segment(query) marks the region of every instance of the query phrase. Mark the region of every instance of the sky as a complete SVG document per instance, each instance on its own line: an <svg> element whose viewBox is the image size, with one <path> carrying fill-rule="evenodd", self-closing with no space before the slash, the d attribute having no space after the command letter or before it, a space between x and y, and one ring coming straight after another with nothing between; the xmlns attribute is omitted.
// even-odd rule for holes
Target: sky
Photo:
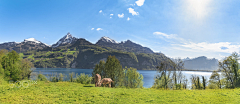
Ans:
<svg viewBox="0 0 240 104"><path fill-rule="evenodd" d="M215 58L220 60L234 52L240 52L240 37L239 33L240 29L240 0L0 0L0 43L16 41L14 42L22 42L24 39L33 38L44 43L51 45L55 43L69 32L75 37L79 38L83 38L95 44L101 37L105 36L115 40L118 42L129 40L151 49L155 52L160 52L171 58L185 58L187 57L192 58L201 56L205 56L209 58Z"/></svg>

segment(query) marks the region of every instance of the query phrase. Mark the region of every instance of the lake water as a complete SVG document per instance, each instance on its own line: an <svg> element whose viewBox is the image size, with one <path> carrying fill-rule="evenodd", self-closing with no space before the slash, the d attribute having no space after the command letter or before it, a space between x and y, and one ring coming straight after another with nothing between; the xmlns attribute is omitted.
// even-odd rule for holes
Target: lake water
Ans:
<svg viewBox="0 0 240 104"><path fill-rule="evenodd" d="M35 73L40 73L46 76L49 75L47 76L55 75L55 73L61 73L66 75L69 76L69 72L70 73L74 72L76 75L76 72L79 76L81 72L82 73L89 74L91 77L93 69L79 69L63 68L37 68L32 72ZM142 86L148 88L152 86L154 82L154 79L158 73L157 71L145 70L138 70L139 73L143 75L144 79L143 77L144 85ZM194 74L195 75L200 76L204 76L208 79L211 76L212 72L206 72L190 71L182 71L183 75L185 75L188 80L189 85L190 83L190 76ZM65 80L67 80L66 77ZM32 78L34 79L33 76Z"/></svg>

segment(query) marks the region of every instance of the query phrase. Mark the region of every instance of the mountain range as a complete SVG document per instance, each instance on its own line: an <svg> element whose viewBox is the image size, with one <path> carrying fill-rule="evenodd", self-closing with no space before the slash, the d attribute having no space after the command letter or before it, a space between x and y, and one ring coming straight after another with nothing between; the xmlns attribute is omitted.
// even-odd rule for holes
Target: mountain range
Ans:
<svg viewBox="0 0 240 104"><path fill-rule="evenodd" d="M79 68L90 69L94 68L97 63L101 60L105 61L109 55L115 55L121 63L123 67L127 66L128 67L133 67L139 69L155 70L159 63L165 60L172 60L167 57L162 53L154 53L150 48L141 46L141 45L133 42L129 40L118 43L118 42L108 37L102 37L94 44L86 40L87 39L73 37L70 33L68 33L53 45L48 45L37 40L33 38L26 39L22 42L8 42L0 44L0 49L14 50L18 52L23 54L23 58L29 58L34 63L35 67L41 68L42 67L46 67L51 68L55 67L64 68ZM201 57L194 59L183 59L185 63L185 68L191 70L212 70L216 68L216 59L209 60L205 57Z"/></svg>
<svg viewBox="0 0 240 104"><path fill-rule="evenodd" d="M210 59L208 59L208 58L204 56L200 56L200 57L190 59L190 58L183 59L184 63L184 65L185 69L190 70L201 70L210 71L217 70L218 68L218 60L214 58Z"/></svg>
<svg viewBox="0 0 240 104"><path fill-rule="evenodd" d="M29 50L40 49L42 49L46 47L50 47L55 48L71 44L71 45L75 43L78 39L75 37L73 37L70 33L66 33L68 34L66 35L59 40L59 41L52 45L48 45L37 40L33 38L26 39L22 42L8 42L0 44L0 49L6 49L10 51L13 50L17 51L18 53L25 52ZM101 37L96 43L96 45L108 47L121 51L127 52L142 53L154 53L152 50L146 47L142 47L142 46L133 42L129 40L119 43L114 40L104 36L105 37Z"/></svg>
<svg viewBox="0 0 240 104"><path fill-rule="evenodd" d="M171 60L162 53L154 53L151 49L142 46L129 40L120 43L108 37L101 37L95 44L90 42L83 38L78 38L74 37L69 33L68 33L54 44L50 45L45 44L33 38L26 39L22 42L9 42L0 44L0 49L6 49L10 51L13 50L17 51L18 53L22 53L22 57L30 59L33 63L35 67L40 68L48 67L49 68L75 68L90 69L94 68L97 63L101 60L106 61L109 55L115 56L121 63L123 67L127 66L128 67L133 67L142 70L155 70L157 65L161 62L167 60Z"/></svg>

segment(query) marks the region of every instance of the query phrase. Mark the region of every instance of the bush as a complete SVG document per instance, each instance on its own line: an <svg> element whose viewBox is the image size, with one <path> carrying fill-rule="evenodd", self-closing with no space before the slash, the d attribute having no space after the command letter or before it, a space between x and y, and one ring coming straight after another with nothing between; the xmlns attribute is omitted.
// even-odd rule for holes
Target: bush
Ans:
<svg viewBox="0 0 240 104"><path fill-rule="evenodd" d="M64 79L64 75L61 73L59 73L59 81L63 81Z"/></svg>
<svg viewBox="0 0 240 104"><path fill-rule="evenodd" d="M0 85L4 85L7 84L7 81L5 81L3 76L0 76Z"/></svg>
<svg viewBox="0 0 240 104"><path fill-rule="evenodd" d="M38 80L43 81L47 81L47 78L42 74L38 74Z"/></svg>
<svg viewBox="0 0 240 104"><path fill-rule="evenodd" d="M130 88L143 88L143 78L142 73L141 75L138 71L137 73L137 69L131 67L129 68L125 67L124 72L124 78L123 82L125 87Z"/></svg>
<svg viewBox="0 0 240 104"><path fill-rule="evenodd" d="M80 76L76 76L76 82L83 84L90 84L91 83L92 77L88 76L90 75L85 75L85 73L81 73Z"/></svg>

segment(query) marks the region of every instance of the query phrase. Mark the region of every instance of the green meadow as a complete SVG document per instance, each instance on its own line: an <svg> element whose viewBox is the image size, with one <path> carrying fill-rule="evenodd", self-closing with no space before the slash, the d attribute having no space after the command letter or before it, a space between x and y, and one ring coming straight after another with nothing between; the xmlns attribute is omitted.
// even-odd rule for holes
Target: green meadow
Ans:
<svg viewBox="0 0 240 104"><path fill-rule="evenodd" d="M230 89L218 89L196 90L166 90L146 88L129 88L131 89L123 88L116 88L100 87L96 87L92 84L87 85L78 83L68 82L51 82L39 81L36 83L32 83L24 85L27 88L21 87L17 88L17 86L13 86L10 84L1 85L0 90L0 102L3 103L78 103L82 104L89 103L99 103L108 104L121 103L119 104L126 103L141 103L139 104L148 103L154 104L169 103L206 103L223 104L227 103L240 104L240 88Z"/></svg>

